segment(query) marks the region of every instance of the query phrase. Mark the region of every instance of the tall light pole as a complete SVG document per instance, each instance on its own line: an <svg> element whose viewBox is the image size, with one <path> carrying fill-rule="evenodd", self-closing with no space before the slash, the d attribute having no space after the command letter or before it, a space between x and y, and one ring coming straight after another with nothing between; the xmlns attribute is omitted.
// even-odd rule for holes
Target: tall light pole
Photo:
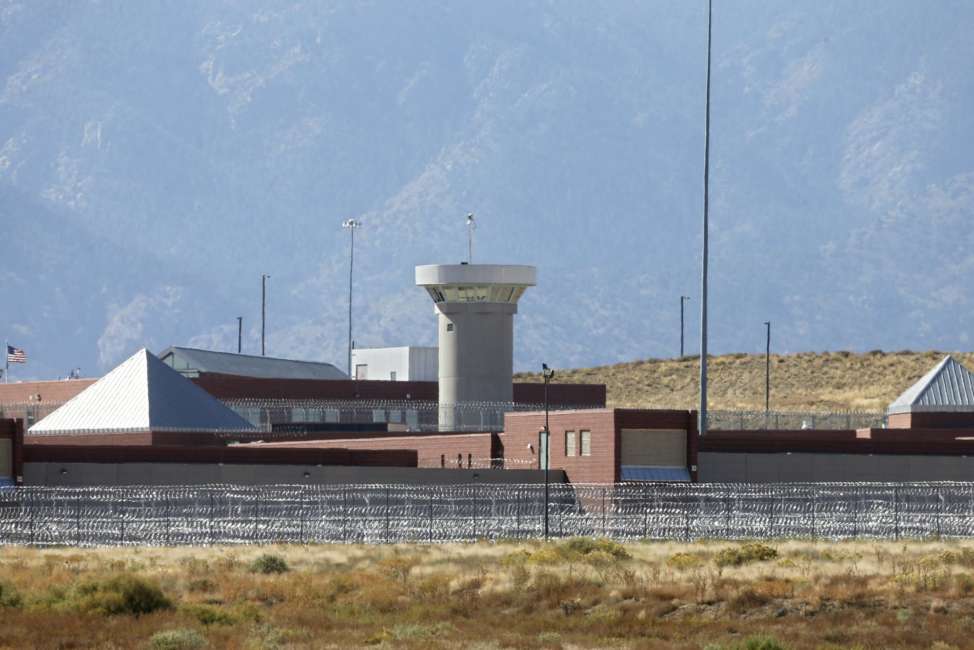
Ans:
<svg viewBox="0 0 974 650"><path fill-rule="evenodd" d="M548 386L555 373L544 362L542 372L544 383L544 395L545 417L544 433L545 437L544 454L544 478L545 482L544 497L544 537L547 542L549 538L549 488L550 444L549 411L549 407Z"/></svg>
<svg viewBox="0 0 974 650"><path fill-rule="evenodd" d="M466 220L468 235L468 263L472 265L473 243L473 233L476 228L475 218L473 213L468 213Z"/></svg>
<svg viewBox="0 0 974 650"><path fill-rule="evenodd" d="M347 219L342 223L342 227L350 231L350 238L349 288L348 309L348 347L347 354L348 374L350 379L354 378L352 374L352 312L353 301L352 301L354 258L354 236L355 230L361 227L361 222L354 219Z"/></svg>
<svg viewBox="0 0 974 650"><path fill-rule="evenodd" d="M765 411L767 415L770 411L770 358L771 336L771 321L765 321L766 329L766 389L765 394L766 400L766 406Z"/></svg>
<svg viewBox="0 0 974 650"><path fill-rule="evenodd" d="M706 436L708 423L707 416L707 376L708 362L707 358L708 320L707 314L708 302L708 267L709 245L709 154L710 132L710 96L711 72L712 16L712 0L708 0L707 76L706 81L705 155L704 183L703 228L701 315L700 378L699 433L701 437Z"/></svg>
<svg viewBox="0 0 974 650"><path fill-rule="evenodd" d="M266 280L271 277L267 274L262 274L261 277L262 290L261 313L261 356L266 356L266 351L265 339L266 331Z"/></svg>
<svg viewBox="0 0 974 650"><path fill-rule="evenodd" d="M685 322L684 315L685 303L690 300L690 297L681 295L680 300L680 359L683 359L685 355L684 346L684 340Z"/></svg>
<svg viewBox="0 0 974 650"><path fill-rule="evenodd" d="M237 316L238 326L238 347L237 352L239 355L242 351L242 316Z"/></svg>

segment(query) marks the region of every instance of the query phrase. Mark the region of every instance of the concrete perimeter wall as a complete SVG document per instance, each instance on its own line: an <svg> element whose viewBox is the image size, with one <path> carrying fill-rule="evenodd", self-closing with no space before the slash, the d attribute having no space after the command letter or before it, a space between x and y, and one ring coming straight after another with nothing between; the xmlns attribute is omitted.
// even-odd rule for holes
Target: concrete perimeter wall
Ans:
<svg viewBox="0 0 974 650"><path fill-rule="evenodd" d="M358 467L302 465L266 465L178 463L81 463L29 462L24 464L24 481L26 485L43 486L117 486L226 484L249 485L293 484L397 484L414 485L511 484L544 483L544 472L524 470L458 469L426 469L391 467ZM565 483L564 472L552 471L551 482Z"/></svg>
<svg viewBox="0 0 974 650"><path fill-rule="evenodd" d="M882 455L829 453L734 453L701 451L699 455L699 482L766 483L834 482L854 481L873 482L961 481L974 481L974 458L960 455L949 456L897 454Z"/></svg>

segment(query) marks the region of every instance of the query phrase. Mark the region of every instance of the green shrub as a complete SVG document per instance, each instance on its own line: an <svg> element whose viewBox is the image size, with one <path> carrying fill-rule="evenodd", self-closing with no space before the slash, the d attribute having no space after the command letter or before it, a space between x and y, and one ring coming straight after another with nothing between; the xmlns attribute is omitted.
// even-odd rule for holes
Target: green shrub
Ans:
<svg viewBox="0 0 974 650"><path fill-rule="evenodd" d="M75 596L77 607L83 611L90 611L110 615L124 614L137 616L172 607L171 602L165 596L158 586L138 576L123 574L106 580L84 583L79 587Z"/></svg>
<svg viewBox="0 0 974 650"><path fill-rule="evenodd" d="M703 560L699 555L686 552L678 552L669 557L666 561L667 566L673 569L683 571L693 569L699 567L703 564Z"/></svg>
<svg viewBox="0 0 974 650"><path fill-rule="evenodd" d="M252 573L273 574L278 574L288 572L289 568L285 560L280 556L269 554L263 554L252 562L249 568Z"/></svg>
<svg viewBox="0 0 974 650"><path fill-rule="evenodd" d="M197 605L188 605L182 608L186 613L194 617L203 625L212 625L216 624L229 625L236 623L236 618L232 615L221 608L209 605L199 604Z"/></svg>
<svg viewBox="0 0 974 650"><path fill-rule="evenodd" d="M195 650L206 647L207 643L205 639L197 630L187 628L158 632L151 637L149 643L150 650Z"/></svg>
<svg viewBox="0 0 974 650"><path fill-rule="evenodd" d="M726 548L717 553L715 558L715 562L719 567L732 566L740 566L754 562L774 560L779 556L777 550L764 544L763 543L748 543L735 548Z"/></svg>
<svg viewBox="0 0 974 650"><path fill-rule="evenodd" d="M618 560L627 560L632 558L623 545L613 540L602 538L579 537L570 539L563 543L560 548L566 555L585 556L599 552L607 554Z"/></svg>
<svg viewBox="0 0 974 650"><path fill-rule="evenodd" d="M22 606L22 599L18 592L10 586L0 582L0 608L16 608Z"/></svg>
<svg viewBox="0 0 974 650"><path fill-rule="evenodd" d="M786 650L786 647L773 638L764 636L750 637L737 646L737 650Z"/></svg>

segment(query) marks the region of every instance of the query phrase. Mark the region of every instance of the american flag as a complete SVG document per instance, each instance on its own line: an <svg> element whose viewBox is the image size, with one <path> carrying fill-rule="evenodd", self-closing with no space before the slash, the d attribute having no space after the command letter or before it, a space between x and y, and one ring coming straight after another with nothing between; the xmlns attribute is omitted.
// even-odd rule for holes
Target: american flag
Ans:
<svg viewBox="0 0 974 650"><path fill-rule="evenodd" d="M27 355L25 351L21 349L8 345L7 346L7 363L27 363Z"/></svg>

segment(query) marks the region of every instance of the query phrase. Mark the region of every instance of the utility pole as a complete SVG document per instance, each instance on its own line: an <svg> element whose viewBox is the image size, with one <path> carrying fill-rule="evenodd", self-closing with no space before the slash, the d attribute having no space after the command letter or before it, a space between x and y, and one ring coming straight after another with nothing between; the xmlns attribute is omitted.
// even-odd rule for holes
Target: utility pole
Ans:
<svg viewBox="0 0 974 650"><path fill-rule="evenodd" d="M270 276L266 274L262 274L261 277L262 290L261 309L261 357L266 355L265 337L266 331L266 281Z"/></svg>
<svg viewBox="0 0 974 650"><path fill-rule="evenodd" d="M352 349L353 347L352 334L353 279L354 259L354 234L355 230L362 226L361 222L354 219L347 219L342 223L342 227L349 230L350 236L349 288L348 307L348 342L347 359L348 375L350 379L354 379L352 372Z"/></svg>
<svg viewBox="0 0 974 650"><path fill-rule="evenodd" d="M712 0L708 0L707 76L706 81L705 155L704 184L703 227L701 318L700 377L699 436L704 437L707 432L707 391L708 349L707 345L708 331L707 327L708 323L708 267L709 245L709 157L710 135L710 96L711 74L712 18Z"/></svg>
<svg viewBox="0 0 974 650"><path fill-rule="evenodd" d="M765 394L766 400L766 406L765 411L767 415L770 411L770 360L771 338L771 321L765 321L766 329L766 389Z"/></svg>
<svg viewBox="0 0 974 650"><path fill-rule="evenodd" d="M237 352L239 355L242 351L242 316L237 316L238 326L238 347Z"/></svg>
<svg viewBox="0 0 974 650"><path fill-rule="evenodd" d="M681 296L680 299L680 359L685 358L684 341L684 332L685 328L684 321L685 323L684 314L685 302L690 300L690 297L686 296Z"/></svg>
<svg viewBox="0 0 974 650"><path fill-rule="evenodd" d="M544 433L545 437L544 454L544 477L545 481L544 498L544 538L547 542L549 538L549 511L550 489L549 484L550 446L549 407L548 386L555 373L543 362L544 397L545 417Z"/></svg>
<svg viewBox="0 0 974 650"><path fill-rule="evenodd" d="M469 213L466 218L466 222L468 231L468 264L472 264L473 242L473 232L476 228L475 218L473 213Z"/></svg>

